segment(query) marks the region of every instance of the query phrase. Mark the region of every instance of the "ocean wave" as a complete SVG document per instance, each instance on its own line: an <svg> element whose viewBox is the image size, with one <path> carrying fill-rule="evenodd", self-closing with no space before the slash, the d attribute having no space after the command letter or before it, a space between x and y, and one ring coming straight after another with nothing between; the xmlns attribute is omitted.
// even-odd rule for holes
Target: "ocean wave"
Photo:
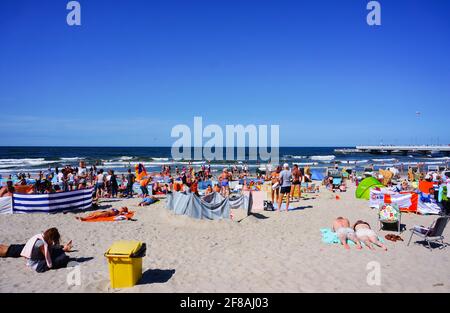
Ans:
<svg viewBox="0 0 450 313"><path fill-rule="evenodd" d="M316 161L331 161L335 159L336 157L333 155L327 155L323 156L318 155L314 156L311 156L310 159Z"/></svg>
<svg viewBox="0 0 450 313"><path fill-rule="evenodd" d="M386 158L384 159L372 159L373 162L390 162L397 161L397 159L393 158Z"/></svg>
<svg viewBox="0 0 450 313"><path fill-rule="evenodd" d="M46 164L58 163L58 161L56 160L46 160L43 158L25 158L23 159L0 159L0 166L3 168L7 167L5 166L12 167L33 166L45 165Z"/></svg>
<svg viewBox="0 0 450 313"><path fill-rule="evenodd" d="M159 157L161 158L153 157L152 156L152 160L157 161L165 161L165 162L169 161L169 158Z"/></svg>
<svg viewBox="0 0 450 313"><path fill-rule="evenodd" d="M304 159L308 158L307 156L299 155L284 155L283 158L288 159Z"/></svg>
<svg viewBox="0 0 450 313"><path fill-rule="evenodd" d="M339 163L342 164L360 164L367 163L370 161L368 160L340 160Z"/></svg>
<svg viewBox="0 0 450 313"><path fill-rule="evenodd" d="M441 160L443 161L450 160L450 157L432 157L430 158L419 158L422 160L431 160L436 161Z"/></svg>
<svg viewBox="0 0 450 313"><path fill-rule="evenodd" d="M317 165L320 163L316 162L295 162L292 164L300 166L308 166Z"/></svg>
<svg viewBox="0 0 450 313"><path fill-rule="evenodd" d="M60 160L63 161L69 161L67 162L75 161L84 160L84 158L80 157L61 157Z"/></svg>

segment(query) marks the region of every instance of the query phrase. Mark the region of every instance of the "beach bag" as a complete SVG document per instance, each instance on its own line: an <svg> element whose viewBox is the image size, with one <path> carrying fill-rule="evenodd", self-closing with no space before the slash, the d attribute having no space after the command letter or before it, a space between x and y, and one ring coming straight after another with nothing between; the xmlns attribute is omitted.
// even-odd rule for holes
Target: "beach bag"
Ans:
<svg viewBox="0 0 450 313"><path fill-rule="evenodd" d="M271 201L269 201L265 200L263 206L264 210L267 211L274 211L274 207Z"/></svg>
<svg viewBox="0 0 450 313"><path fill-rule="evenodd" d="M384 223L395 223L399 221L400 216L400 212L397 204L384 204L380 206L379 215L379 220Z"/></svg>

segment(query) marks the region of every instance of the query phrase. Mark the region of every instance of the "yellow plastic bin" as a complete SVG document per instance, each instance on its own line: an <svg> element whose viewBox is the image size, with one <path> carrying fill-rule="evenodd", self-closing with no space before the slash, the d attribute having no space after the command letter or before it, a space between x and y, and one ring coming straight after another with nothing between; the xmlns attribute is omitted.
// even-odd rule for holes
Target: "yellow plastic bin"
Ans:
<svg viewBox="0 0 450 313"><path fill-rule="evenodd" d="M145 255L146 251L146 244L138 241L117 241L106 251L105 256L108 260L111 284L112 288L122 288L133 287L142 276L142 259Z"/></svg>

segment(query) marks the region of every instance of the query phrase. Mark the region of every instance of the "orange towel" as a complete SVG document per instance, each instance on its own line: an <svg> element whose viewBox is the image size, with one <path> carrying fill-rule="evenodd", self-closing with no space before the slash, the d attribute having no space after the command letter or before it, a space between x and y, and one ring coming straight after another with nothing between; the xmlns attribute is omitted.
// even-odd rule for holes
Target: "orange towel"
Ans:
<svg viewBox="0 0 450 313"><path fill-rule="evenodd" d="M114 219L118 216L111 216L109 217L99 217L97 218L84 221L85 222L110 222L117 221ZM126 219L126 220L130 220L134 215L134 211L130 211L126 214L121 215L127 218Z"/></svg>
<svg viewBox="0 0 450 313"><path fill-rule="evenodd" d="M432 189L434 185L434 183L432 182L424 181L420 181L419 184L419 190L424 193L429 194L430 194L430 189Z"/></svg>

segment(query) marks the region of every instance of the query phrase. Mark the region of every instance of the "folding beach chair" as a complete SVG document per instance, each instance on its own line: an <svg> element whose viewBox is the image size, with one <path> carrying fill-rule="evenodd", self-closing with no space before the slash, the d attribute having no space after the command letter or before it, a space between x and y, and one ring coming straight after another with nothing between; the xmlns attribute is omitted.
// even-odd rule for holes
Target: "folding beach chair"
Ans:
<svg viewBox="0 0 450 313"><path fill-rule="evenodd" d="M411 236L409 240L408 245L409 246L412 239L413 235L416 235L423 239L428 245L428 249L432 250L431 243L436 243L441 244L440 249L444 248L448 245L444 241L443 231L444 231L450 217L450 216L441 216L434 221L429 228L416 226L410 230L411 232Z"/></svg>
<svg viewBox="0 0 450 313"><path fill-rule="evenodd" d="M385 224L392 225L396 225L399 233L401 232L401 212L397 204L388 204L384 203L379 206L378 214L378 218L380 225L380 230L384 229Z"/></svg>

